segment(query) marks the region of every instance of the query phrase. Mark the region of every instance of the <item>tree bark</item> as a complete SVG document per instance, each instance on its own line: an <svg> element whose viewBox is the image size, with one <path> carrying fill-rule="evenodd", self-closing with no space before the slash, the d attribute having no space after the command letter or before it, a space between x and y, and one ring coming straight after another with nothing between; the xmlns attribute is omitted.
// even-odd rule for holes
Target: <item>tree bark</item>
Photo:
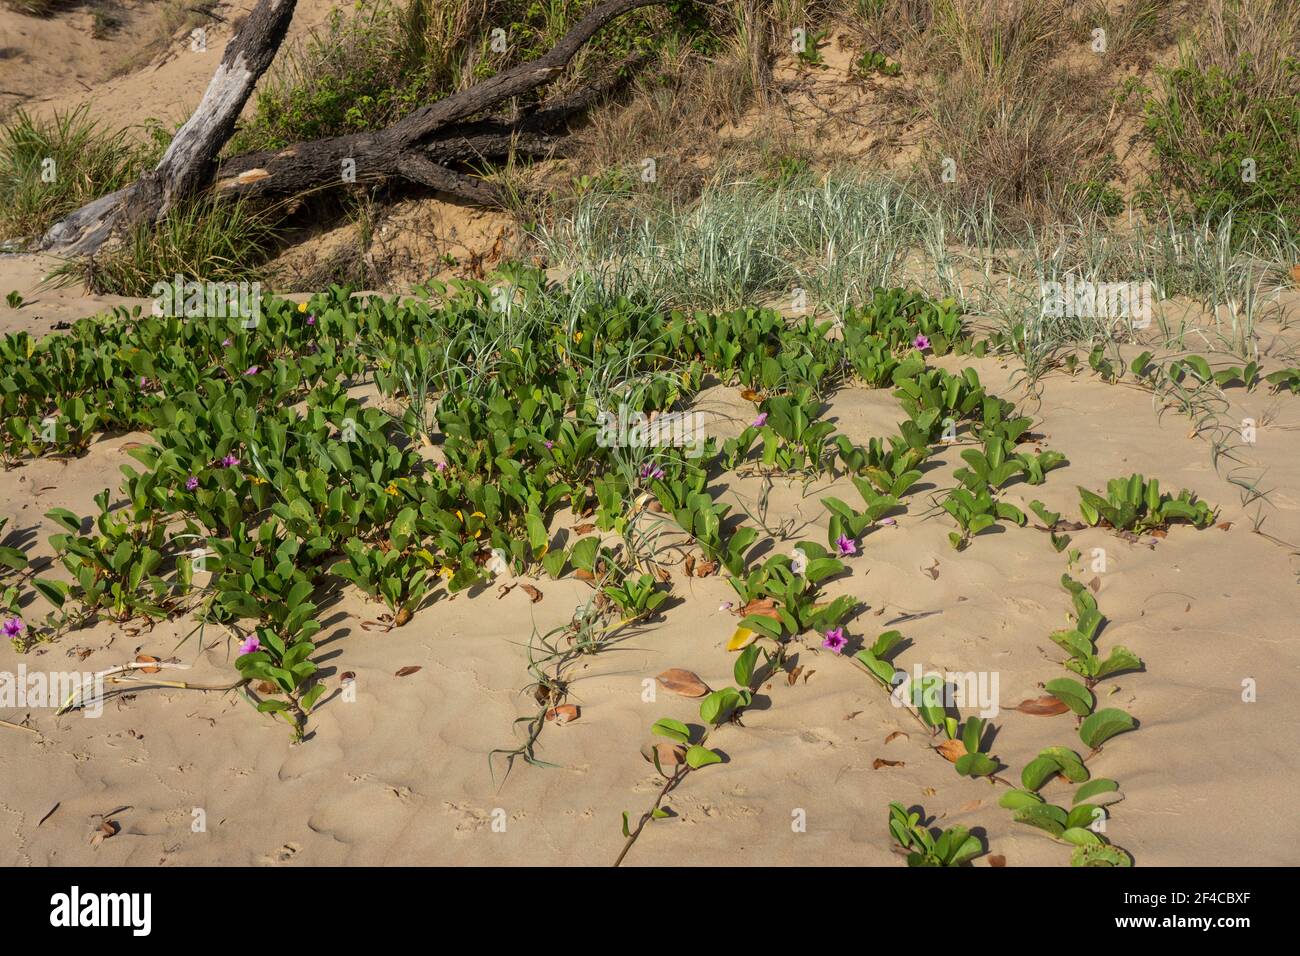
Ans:
<svg viewBox="0 0 1300 956"><path fill-rule="evenodd" d="M177 200L199 191L211 181L217 155L234 131L235 123L259 79L272 62L286 34L296 6L296 0L260 0L228 44L198 107L172 140L156 168L144 174L134 185L115 193L112 204L98 199L57 223L43 237L37 248L68 251L92 251L100 246L118 225L156 222L165 216Z"/></svg>
<svg viewBox="0 0 1300 956"><path fill-rule="evenodd" d="M230 43L199 107L178 133L159 165L134 185L84 206L51 227L35 248L74 254L94 252L122 225L159 221L178 201L211 185L217 195L229 197L284 195L350 181L370 181L398 177L459 196L475 204L497 204L496 190L446 165L503 155L515 148L535 156L557 143L556 129L576 110L573 103L537 112L514 125L488 120L465 122L511 98L527 93L556 78L582 46L610 21L637 8L663 4L668 0L609 0L594 8L543 56L503 71L465 90L419 108L386 129L295 144L280 150L249 153L217 165L216 160L258 78L268 67L285 34L296 0L262 0ZM588 92L579 109L595 98Z"/></svg>

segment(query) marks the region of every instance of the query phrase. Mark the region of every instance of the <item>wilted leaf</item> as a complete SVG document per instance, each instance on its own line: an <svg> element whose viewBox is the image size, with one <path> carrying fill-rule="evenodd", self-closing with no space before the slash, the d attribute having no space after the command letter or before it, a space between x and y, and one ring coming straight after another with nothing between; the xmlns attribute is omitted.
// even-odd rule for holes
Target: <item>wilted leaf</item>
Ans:
<svg viewBox="0 0 1300 956"><path fill-rule="evenodd" d="M1052 716L1066 713L1070 709L1064 701L1054 696L1046 695L1033 699L1027 699L1021 702L1015 709L1022 713L1040 716Z"/></svg>
<svg viewBox="0 0 1300 956"><path fill-rule="evenodd" d="M992 855L987 858L990 866L999 868L1007 866L1005 856L998 854L1000 855Z"/></svg>
<svg viewBox="0 0 1300 956"><path fill-rule="evenodd" d="M874 770L878 770L884 767L904 767L906 762L889 760L882 758L875 758L872 765Z"/></svg>
<svg viewBox="0 0 1300 956"><path fill-rule="evenodd" d="M968 753L964 744L960 739L949 739L942 742L934 748L950 762L955 762Z"/></svg>
<svg viewBox="0 0 1300 956"><path fill-rule="evenodd" d="M580 711L577 705L571 704L563 704L558 706L551 708L546 712L545 717L546 721L553 721L559 726L577 719L580 715Z"/></svg>
<svg viewBox="0 0 1300 956"><path fill-rule="evenodd" d="M697 577L706 577L716 573L718 566L718 562L711 560L698 562L695 573Z"/></svg>
<svg viewBox="0 0 1300 956"><path fill-rule="evenodd" d="M894 731L887 736L884 742L887 744L898 738L908 739L910 737L907 733L900 731Z"/></svg>
<svg viewBox="0 0 1300 956"><path fill-rule="evenodd" d="M759 392L748 388L741 389L739 393L742 399L747 401L756 403L762 401L762 394Z"/></svg>
<svg viewBox="0 0 1300 956"><path fill-rule="evenodd" d="M661 767L669 767L679 765L685 761L685 747L666 742L647 745L642 748L642 755L649 762L654 763L656 754L658 758L658 762Z"/></svg>
<svg viewBox="0 0 1300 956"><path fill-rule="evenodd" d="M1227 531L1232 527L1233 523L1232 521L1224 521L1215 526L1220 530Z"/></svg>
<svg viewBox="0 0 1300 956"><path fill-rule="evenodd" d="M758 634L748 628L742 626L737 628L728 642L727 647L727 651L738 651L743 649L757 639Z"/></svg>
<svg viewBox="0 0 1300 956"><path fill-rule="evenodd" d="M669 692L685 697L694 698L705 696L710 692L710 688L693 672L678 668L671 668L658 675L655 680Z"/></svg>
<svg viewBox="0 0 1300 956"><path fill-rule="evenodd" d="M694 554L688 554L684 561L684 567L687 578L694 576L696 560Z"/></svg>
<svg viewBox="0 0 1300 956"><path fill-rule="evenodd" d="M773 599L769 598L753 599L741 609L739 613L743 617L751 614L766 617L777 621L781 620L780 614Z"/></svg>
<svg viewBox="0 0 1300 956"><path fill-rule="evenodd" d="M395 676L400 677L404 677L409 676L421 670L423 665L406 665L395 672Z"/></svg>
<svg viewBox="0 0 1300 956"><path fill-rule="evenodd" d="M572 530L575 536L582 536L587 535L596 530L596 525L589 523L584 523L574 527Z"/></svg>
<svg viewBox="0 0 1300 956"><path fill-rule="evenodd" d="M156 664L160 662L158 658L148 655L141 654L134 659L138 663ZM142 673L151 674L160 672L162 667L142 667L137 669Z"/></svg>
<svg viewBox="0 0 1300 956"><path fill-rule="evenodd" d="M522 583L521 588L529 597L531 603L537 603L542 600L543 594L539 589L532 585Z"/></svg>
<svg viewBox="0 0 1300 956"><path fill-rule="evenodd" d="M803 670L803 665L797 665L788 672L787 679L788 685L793 686Z"/></svg>

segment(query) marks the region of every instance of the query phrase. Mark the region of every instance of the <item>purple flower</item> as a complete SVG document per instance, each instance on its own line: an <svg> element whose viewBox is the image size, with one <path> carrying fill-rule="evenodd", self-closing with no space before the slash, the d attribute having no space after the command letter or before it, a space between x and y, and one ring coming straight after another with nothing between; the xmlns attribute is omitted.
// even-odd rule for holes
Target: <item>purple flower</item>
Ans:
<svg viewBox="0 0 1300 956"><path fill-rule="evenodd" d="M642 479L662 479L665 474L662 469L652 463L646 463L641 466L640 475Z"/></svg>
<svg viewBox="0 0 1300 956"><path fill-rule="evenodd" d="M307 326L313 326L316 324L317 320L314 315L309 315L306 322Z"/></svg>
<svg viewBox="0 0 1300 956"><path fill-rule="evenodd" d="M923 351L930 347L930 340L923 334L918 334L912 344L919 350Z"/></svg>
<svg viewBox="0 0 1300 956"><path fill-rule="evenodd" d="M229 454L222 458L221 462L223 466L228 468L237 467L240 463L240 459L236 456L232 454Z"/></svg>
<svg viewBox="0 0 1300 956"><path fill-rule="evenodd" d="M849 556L857 554L857 547L854 541L845 535L841 534L836 541L836 546L841 556Z"/></svg>
<svg viewBox="0 0 1300 956"><path fill-rule="evenodd" d="M143 389L147 386L148 382L148 378L142 375L139 379L139 387Z"/></svg>
<svg viewBox="0 0 1300 956"><path fill-rule="evenodd" d="M247 376L259 374L257 373L261 370L258 366L254 365L249 367L243 374Z"/></svg>
<svg viewBox="0 0 1300 956"><path fill-rule="evenodd" d="M231 338L226 338L221 343L222 347L229 347L233 344Z"/></svg>
<svg viewBox="0 0 1300 956"><path fill-rule="evenodd" d="M241 654L250 654L260 650L260 641L255 635L251 635L239 645L239 650Z"/></svg>
<svg viewBox="0 0 1300 956"><path fill-rule="evenodd" d="M882 518L877 523L883 526L893 526L897 524L896 519L892 518Z"/></svg>
<svg viewBox="0 0 1300 956"><path fill-rule="evenodd" d="M185 487L187 491L192 491L196 490L199 484L199 480L197 476L193 475L190 475L185 482Z"/></svg>
<svg viewBox="0 0 1300 956"><path fill-rule="evenodd" d="M840 653L846 645L847 641L843 633L843 628L834 628L826 632L822 647L836 654Z"/></svg>
<svg viewBox="0 0 1300 956"><path fill-rule="evenodd" d="M12 617L5 620L3 624L3 632L6 637L13 638L19 637L25 629L25 623L18 617Z"/></svg>
<svg viewBox="0 0 1300 956"><path fill-rule="evenodd" d="M763 427L766 423L768 417L768 413L764 412L759 414L751 424L751 426L756 428Z"/></svg>
<svg viewBox="0 0 1300 956"><path fill-rule="evenodd" d="M549 450L554 447L554 442L549 440L544 442L545 447Z"/></svg>
<svg viewBox="0 0 1300 956"><path fill-rule="evenodd" d="M447 463L444 461L439 461L436 466L436 470L441 473L446 471L448 467Z"/></svg>

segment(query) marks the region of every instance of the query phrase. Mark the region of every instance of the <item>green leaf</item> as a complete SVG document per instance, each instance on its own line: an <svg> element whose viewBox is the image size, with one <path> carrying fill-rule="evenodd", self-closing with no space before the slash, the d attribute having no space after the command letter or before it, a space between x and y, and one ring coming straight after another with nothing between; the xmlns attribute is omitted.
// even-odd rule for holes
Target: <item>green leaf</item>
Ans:
<svg viewBox="0 0 1300 956"><path fill-rule="evenodd" d="M712 764L721 763L722 759L715 751L698 745L694 745L688 749L685 758L688 765L694 770Z"/></svg>
<svg viewBox="0 0 1300 956"><path fill-rule="evenodd" d="M982 753L967 753L957 760L955 766L958 773L964 776L976 777L987 776L996 771L998 765L996 761Z"/></svg>
<svg viewBox="0 0 1300 956"><path fill-rule="evenodd" d="M1134 718L1123 710L1116 708L1106 708L1095 713L1085 719L1079 729L1079 735L1084 744L1093 749L1100 747L1107 740L1118 734L1133 730L1136 725Z"/></svg>
<svg viewBox="0 0 1300 956"><path fill-rule="evenodd" d="M1018 810L1042 804L1044 801L1042 797L1032 791L1011 789L1005 792L999 800L999 805L1005 809Z"/></svg>
<svg viewBox="0 0 1300 956"><path fill-rule="evenodd" d="M1071 803L1078 804L1098 794L1118 791L1118 784L1115 780L1107 778L1096 778L1084 784L1078 788Z"/></svg>
<svg viewBox="0 0 1300 956"><path fill-rule="evenodd" d="M1090 714L1094 705L1094 696L1083 684L1070 678L1058 678L1047 682L1044 687L1048 693L1065 703L1075 714L1085 717Z"/></svg>
<svg viewBox="0 0 1300 956"><path fill-rule="evenodd" d="M1022 769L1021 780L1023 786L1030 791L1037 791L1047 780L1060 771L1060 765L1056 760L1050 757L1039 756L1032 760Z"/></svg>
<svg viewBox="0 0 1300 956"><path fill-rule="evenodd" d="M688 743L690 739L690 730L684 723L670 718L662 718L652 725L652 733L667 737L681 743Z"/></svg>

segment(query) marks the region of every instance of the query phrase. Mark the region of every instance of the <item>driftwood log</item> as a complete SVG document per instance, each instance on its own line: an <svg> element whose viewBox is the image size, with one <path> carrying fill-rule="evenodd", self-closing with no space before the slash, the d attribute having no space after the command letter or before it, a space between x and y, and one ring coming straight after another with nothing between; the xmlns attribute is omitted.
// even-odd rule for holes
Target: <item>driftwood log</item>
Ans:
<svg viewBox="0 0 1300 956"><path fill-rule="evenodd" d="M591 10L545 55L506 70L467 89L421 107L386 129L297 143L280 150L249 153L218 162L218 154L233 133L239 115L262 74L269 67L287 31L297 0L260 0L228 45L198 107L174 138L158 165L132 185L92 201L54 224L34 247L69 255L93 253L124 227L159 222L177 202L207 189L231 198L291 195L334 185L399 178L444 192L476 204L497 205L501 198L488 184L453 168L475 160L498 158L513 152L526 156L544 155L555 149L566 121L590 105L598 91L588 90L555 107L537 110L515 123L478 118L512 98L530 92L556 78L586 42L612 20L637 8L663 4L666 0L608 0Z"/></svg>

